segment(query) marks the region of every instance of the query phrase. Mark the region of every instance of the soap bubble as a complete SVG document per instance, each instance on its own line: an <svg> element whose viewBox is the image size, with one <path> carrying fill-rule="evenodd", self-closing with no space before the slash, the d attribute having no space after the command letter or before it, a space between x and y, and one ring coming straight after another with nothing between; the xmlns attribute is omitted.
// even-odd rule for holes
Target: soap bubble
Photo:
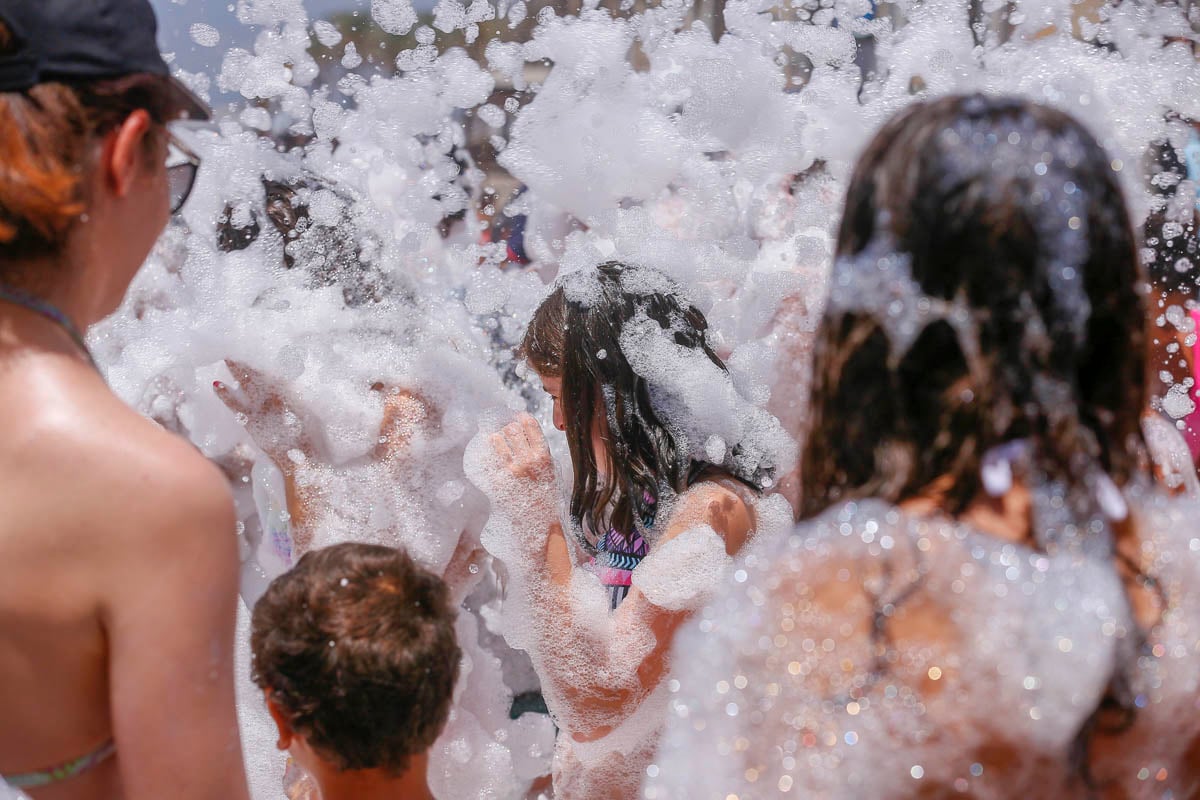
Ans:
<svg viewBox="0 0 1200 800"><path fill-rule="evenodd" d="M195 23L190 28L190 35L192 40L197 44L204 47L215 47L220 41L220 32L214 27L204 23Z"/></svg>

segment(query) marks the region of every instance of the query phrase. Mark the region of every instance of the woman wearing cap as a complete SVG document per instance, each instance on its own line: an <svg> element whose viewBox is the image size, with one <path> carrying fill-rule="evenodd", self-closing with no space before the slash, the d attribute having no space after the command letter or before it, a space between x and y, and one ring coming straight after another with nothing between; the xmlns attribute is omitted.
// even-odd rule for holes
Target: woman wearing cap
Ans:
<svg viewBox="0 0 1200 800"><path fill-rule="evenodd" d="M166 168L173 141L165 125L186 113L204 115L203 106L170 78L155 44L156 23L147 0L44 0L0 4L0 407L0 565L0 775L38 800L137 798L247 798L235 717L231 651L238 575L233 510L223 477L191 447L138 416L110 393L87 351L79 331L114 311L165 223L186 198L198 163L192 155Z"/></svg>

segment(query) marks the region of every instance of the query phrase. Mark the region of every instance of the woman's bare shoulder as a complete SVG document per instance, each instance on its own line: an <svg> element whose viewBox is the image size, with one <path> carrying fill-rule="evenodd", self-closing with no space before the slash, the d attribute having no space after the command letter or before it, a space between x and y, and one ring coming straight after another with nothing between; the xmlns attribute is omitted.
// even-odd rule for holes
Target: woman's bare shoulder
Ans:
<svg viewBox="0 0 1200 800"><path fill-rule="evenodd" d="M29 488L28 502L53 509L52 515L67 524L72 516L85 530L106 532L111 545L153 534L149 532L169 525L182 536L198 526L234 524L229 486L221 472L190 443L137 413L101 386L68 384L55 391L43 388L26 409L25 423L0 446L0 459L8 461L7 471L18 473Z"/></svg>

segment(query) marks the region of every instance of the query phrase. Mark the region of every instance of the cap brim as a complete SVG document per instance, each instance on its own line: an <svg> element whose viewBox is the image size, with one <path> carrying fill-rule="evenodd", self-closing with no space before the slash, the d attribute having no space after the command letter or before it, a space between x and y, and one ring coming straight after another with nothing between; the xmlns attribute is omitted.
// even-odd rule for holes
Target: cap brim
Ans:
<svg viewBox="0 0 1200 800"><path fill-rule="evenodd" d="M167 76L167 86L172 95L177 114L182 118L195 121L207 121L211 119L212 113L211 108L201 99L180 81L172 76Z"/></svg>

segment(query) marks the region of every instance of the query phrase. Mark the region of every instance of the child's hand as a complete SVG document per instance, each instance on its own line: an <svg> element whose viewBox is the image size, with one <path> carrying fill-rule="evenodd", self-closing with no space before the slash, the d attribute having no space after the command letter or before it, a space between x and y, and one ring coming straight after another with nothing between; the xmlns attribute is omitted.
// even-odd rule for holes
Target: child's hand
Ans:
<svg viewBox="0 0 1200 800"><path fill-rule="evenodd" d="M492 448L500 463L514 478L539 484L554 484L553 461L545 438L537 421L529 415L523 415L515 422L511 423L490 438Z"/></svg>
<svg viewBox="0 0 1200 800"><path fill-rule="evenodd" d="M378 446L374 450L375 458L395 464L403 464L411 455L413 440L420 434L432 435L438 424L434 405L418 392L403 388L387 388ZM376 384L373 389L377 391L385 391L383 384Z"/></svg>
<svg viewBox="0 0 1200 800"><path fill-rule="evenodd" d="M289 454L296 449L310 459L313 454L313 446L303 427L300 417L285 398L284 391L267 376L239 362L226 360L226 364L238 383L238 389L219 382L214 384L214 390L218 397L231 411L235 412L253 440L286 475L291 474L296 466Z"/></svg>
<svg viewBox="0 0 1200 800"><path fill-rule="evenodd" d="M559 525L559 492L553 460L539 425L532 417L524 416L490 436L481 433L468 446L464 464L468 478L486 494L491 504L493 519L490 525L499 537L483 542L488 550L512 569L514 564L540 564L545 560L546 543L551 530Z"/></svg>

